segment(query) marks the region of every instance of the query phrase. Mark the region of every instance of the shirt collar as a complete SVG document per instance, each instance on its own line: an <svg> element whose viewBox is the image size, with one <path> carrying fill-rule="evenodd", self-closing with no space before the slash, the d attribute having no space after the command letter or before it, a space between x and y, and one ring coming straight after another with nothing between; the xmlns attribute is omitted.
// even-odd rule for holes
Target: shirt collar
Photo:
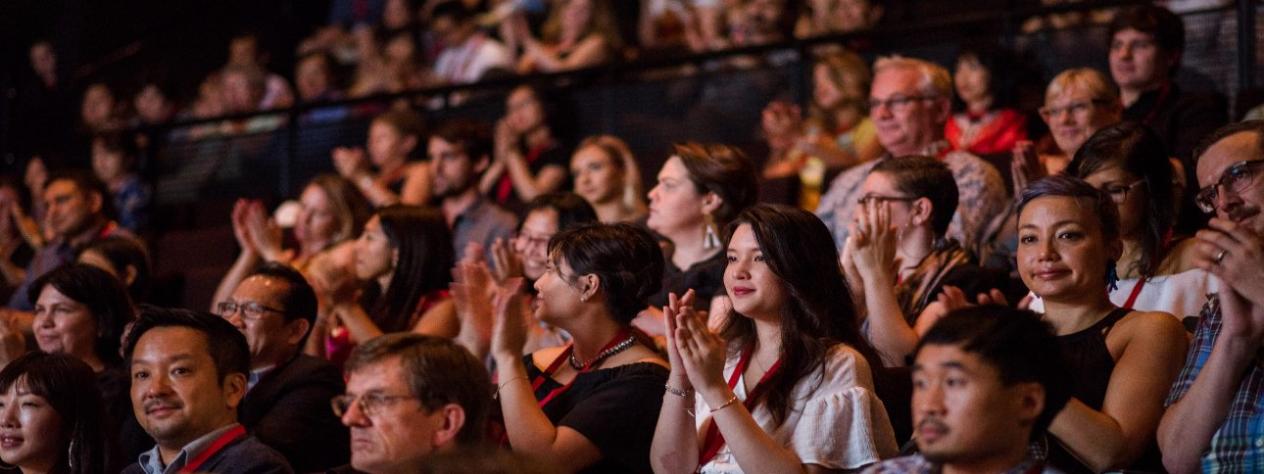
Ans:
<svg viewBox="0 0 1264 474"><path fill-rule="evenodd" d="M209 433L195 440L184 446L171 463L164 466L162 462L158 445L139 455L138 464L146 474L169 474L176 473L187 464L189 460L197 456L206 449L220 436L238 426L240 423L232 423Z"/></svg>

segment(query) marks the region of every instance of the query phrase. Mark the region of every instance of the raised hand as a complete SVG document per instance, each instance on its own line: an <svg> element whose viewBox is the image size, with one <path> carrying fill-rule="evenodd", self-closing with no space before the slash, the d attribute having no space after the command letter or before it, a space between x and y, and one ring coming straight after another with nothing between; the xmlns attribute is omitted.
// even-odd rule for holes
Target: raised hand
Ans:
<svg viewBox="0 0 1264 474"><path fill-rule="evenodd" d="M1218 295L1222 321L1221 336L1227 340L1244 342L1253 349L1250 353L1255 353L1264 342L1264 307L1253 303L1231 287L1222 287Z"/></svg>
<svg viewBox="0 0 1264 474"><path fill-rule="evenodd" d="M667 328L665 335L665 344L671 369L669 379L675 387L681 390L687 390L692 388L688 378L687 371L677 346L677 317L680 313L682 307L692 308L696 294L691 288L683 296L679 297L674 293L668 293L668 305L662 309Z"/></svg>
<svg viewBox="0 0 1264 474"><path fill-rule="evenodd" d="M288 260L282 247L282 231L275 221L271 218L261 202L256 200L249 203L245 216L244 223L247 229L254 248L265 260L272 261Z"/></svg>
<svg viewBox="0 0 1264 474"><path fill-rule="evenodd" d="M493 308L493 325L491 345L491 351L498 363L511 363L522 356L528 333L525 320L522 316L523 295L519 292L524 281L520 278L514 278L495 286L492 302Z"/></svg>
<svg viewBox="0 0 1264 474"><path fill-rule="evenodd" d="M1034 144L1030 141L1023 140L1016 143L1012 151L1012 158L1010 164L1015 196L1020 195L1029 183L1045 176L1045 169L1036 152Z"/></svg>
<svg viewBox="0 0 1264 474"><path fill-rule="evenodd" d="M510 278L523 276L523 264L521 255L516 251L511 243L505 239L498 238L493 241L491 249L492 263L492 273L497 281L504 281Z"/></svg>
<svg viewBox="0 0 1264 474"><path fill-rule="evenodd" d="M1261 270L1264 266L1264 238L1251 229L1226 219L1212 218L1207 227L1196 234L1198 242L1195 247L1194 265L1220 278L1224 285L1231 287L1240 295L1253 303L1257 307L1264 306L1264 278L1260 278Z"/></svg>
<svg viewBox="0 0 1264 474"><path fill-rule="evenodd" d="M674 342L690 385L701 392L713 392L727 389L723 374L726 352L725 342L716 334L710 331L706 325L706 316L695 310L692 305L679 305L674 314L675 323Z"/></svg>
<svg viewBox="0 0 1264 474"><path fill-rule="evenodd" d="M897 269L896 250L898 243L898 236L890 221L890 211L887 205L871 200L856 208L856 221L854 229L858 232L852 234L855 240L855 250L851 257L859 273L894 282L895 274Z"/></svg>
<svg viewBox="0 0 1264 474"><path fill-rule="evenodd" d="M332 151L332 157L334 166L338 173L345 178L354 180L362 173L366 172L368 168L368 160L365 152L362 148L338 147Z"/></svg>
<svg viewBox="0 0 1264 474"><path fill-rule="evenodd" d="M26 352L26 341L18 313L7 309L0 309L0 361L0 365L4 365L20 356Z"/></svg>
<svg viewBox="0 0 1264 474"><path fill-rule="evenodd" d="M236 201L231 213L231 221L235 238L243 253L257 254L258 252L254 245L254 240L250 233L250 227L247 223L247 216L250 211L251 201L243 198Z"/></svg>

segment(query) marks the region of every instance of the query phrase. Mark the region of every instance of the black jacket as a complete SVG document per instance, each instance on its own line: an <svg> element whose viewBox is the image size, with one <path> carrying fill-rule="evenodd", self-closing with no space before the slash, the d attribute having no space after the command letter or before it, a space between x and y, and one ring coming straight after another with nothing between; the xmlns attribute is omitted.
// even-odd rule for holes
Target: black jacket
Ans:
<svg viewBox="0 0 1264 474"><path fill-rule="evenodd" d="M259 440L281 453L291 464L296 472L321 471L349 463L349 431L333 413L330 407L330 399L344 392L344 383L341 375L335 367L323 359L300 354L270 371L248 392L238 411L238 420Z"/></svg>

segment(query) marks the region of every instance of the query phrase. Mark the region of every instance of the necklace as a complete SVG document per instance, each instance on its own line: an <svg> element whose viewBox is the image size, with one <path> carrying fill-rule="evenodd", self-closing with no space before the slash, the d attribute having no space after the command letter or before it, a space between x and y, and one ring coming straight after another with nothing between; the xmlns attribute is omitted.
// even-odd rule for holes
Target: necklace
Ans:
<svg viewBox="0 0 1264 474"><path fill-rule="evenodd" d="M586 363L581 363L576 357L573 351L570 353L568 360L569 365L576 370L582 370L586 367L592 367L599 363L603 360L611 356L629 348L635 343L636 339L635 335L630 335L628 338L600 353L595 357Z"/></svg>

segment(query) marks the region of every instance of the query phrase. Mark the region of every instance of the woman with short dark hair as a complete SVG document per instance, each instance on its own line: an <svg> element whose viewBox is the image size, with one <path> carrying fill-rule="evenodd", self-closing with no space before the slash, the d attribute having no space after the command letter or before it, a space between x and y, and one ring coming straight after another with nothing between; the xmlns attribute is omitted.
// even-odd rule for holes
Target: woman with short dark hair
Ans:
<svg viewBox="0 0 1264 474"><path fill-rule="evenodd" d="M80 359L67 354L52 354L36 351L17 358L0 370L0 426L4 427L6 441L0 444L0 460L26 473L48 473L89 474L117 472L112 466L120 463L107 448L102 397L95 383L92 369Z"/></svg>

